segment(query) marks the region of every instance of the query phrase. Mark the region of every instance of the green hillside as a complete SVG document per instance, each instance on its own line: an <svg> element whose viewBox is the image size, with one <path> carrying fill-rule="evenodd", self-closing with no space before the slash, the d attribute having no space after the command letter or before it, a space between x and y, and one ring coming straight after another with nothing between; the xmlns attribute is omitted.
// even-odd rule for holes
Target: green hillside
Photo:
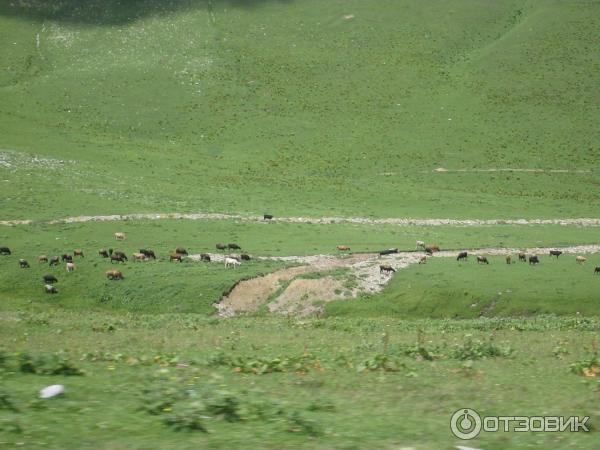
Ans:
<svg viewBox="0 0 600 450"><path fill-rule="evenodd" d="M597 165L600 157L598 66L600 48L593 44L599 24L599 1L427 1L390 0L184 1L88 1L5 0L0 2L0 169L3 193L0 203L3 218L47 218L76 214L199 210L314 215L325 214L430 217L539 217L596 216L600 206ZM456 169L500 169L504 168L562 170L582 172L451 172ZM451 171L434 172L439 166Z"/></svg>

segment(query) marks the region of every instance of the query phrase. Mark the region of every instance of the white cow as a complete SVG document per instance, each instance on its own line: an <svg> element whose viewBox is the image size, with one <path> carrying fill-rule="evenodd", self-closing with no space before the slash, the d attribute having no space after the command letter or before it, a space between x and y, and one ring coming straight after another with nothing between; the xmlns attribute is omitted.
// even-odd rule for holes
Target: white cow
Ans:
<svg viewBox="0 0 600 450"><path fill-rule="evenodd" d="M126 234L122 232L115 232L114 235L117 241L118 240L124 240L126 238Z"/></svg>
<svg viewBox="0 0 600 450"><path fill-rule="evenodd" d="M416 249L423 248L424 250L425 246L425 242L418 240L416 242Z"/></svg>
<svg viewBox="0 0 600 450"><path fill-rule="evenodd" d="M74 263L68 262L66 264L66 268L67 272L72 272L74 271L76 267Z"/></svg>
<svg viewBox="0 0 600 450"><path fill-rule="evenodd" d="M230 265L231 265L235 268L242 264L237 260L232 258L226 257L225 260L225 268L226 268Z"/></svg>

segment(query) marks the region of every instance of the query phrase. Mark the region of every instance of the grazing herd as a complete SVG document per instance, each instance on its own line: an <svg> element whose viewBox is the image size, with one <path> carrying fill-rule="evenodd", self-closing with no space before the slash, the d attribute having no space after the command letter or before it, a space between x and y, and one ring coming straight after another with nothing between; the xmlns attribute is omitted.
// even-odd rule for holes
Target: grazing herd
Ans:
<svg viewBox="0 0 600 450"><path fill-rule="evenodd" d="M57 256L39 255L37 259L38 264L48 264L49 267L58 266L60 262L64 262L68 273L74 272L77 267L74 262L74 257L85 258L83 250L79 249L75 249L72 254L67 253ZM98 253L100 257L107 259L112 263L116 263L125 264L129 261L127 256L124 252L110 249L100 249ZM224 258L226 268L231 266L235 268L241 265L241 261L250 261L251 257L246 252L239 255L229 255ZM151 249L140 249L139 251L132 254L133 262L141 262L157 259L155 252ZM58 294L58 289L53 285L59 281L55 275L49 274L43 276L44 290L47 294ZM169 261L181 262L188 254L188 250L182 247L177 247L174 252L169 254ZM105 272L105 277L109 280L122 280L125 278L122 272L116 269L112 269ZM231 243L225 244L217 243L216 248L221 251L228 250L242 250L241 246L236 243ZM27 269L31 267L27 260L20 258L18 262L20 268ZM115 232L114 236L116 240L121 241L126 240L126 234L121 232ZM10 248L6 247L0 247L0 255L12 255ZM200 254L200 261L211 262L211 256L207 253ZM265 215L265 220L270 220L273 216Z"/></svg>

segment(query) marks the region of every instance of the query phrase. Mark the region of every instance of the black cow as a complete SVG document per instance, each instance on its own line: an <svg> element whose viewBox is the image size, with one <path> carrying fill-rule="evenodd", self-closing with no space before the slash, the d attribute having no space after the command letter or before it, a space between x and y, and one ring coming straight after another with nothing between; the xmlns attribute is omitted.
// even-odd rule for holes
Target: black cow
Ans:
<svg viewBox="0 0 600 450"><path fill-rule="evenodd" d="M188 253L186 249L182 247L177 247L175 251L175 253L182 255L188 255Z"/></svg>
<svg viewBox="0 0 600 450"><path fill-rule="evenodd" d="M549 252L549 256L556 256L557 259L563 252L558 250L550 250Z"/></svg>
<svg viewBox="0 0 600 450"><path fill-rule="evenodd" d="M227 249L227 245L225 244L220 243L216 244L216 249L219 250L223 250Z"/></svg>
<svg viewBox="0 0 600 450"><path fill-rule="evenodd" d="M140 249L140 251L138 252L143 254L148 258L156 259L156 257L154 251L150 249Z"/></svg>
<svg viewBox="0 0 600 450"><path fill-rule="evenodd" d="M600 266L599 266L595 268L594 273L594 274L598 273L596 274L600 274Z"/></svg>
<svg viewBox="0 0 600 450"><path fill-rule="evenodd" d="M380 274L385 272L388 273L392 272L396 272L396 270L390 265L380 265Z"/></svg>
<svg viewBox="0 0 600 450"><path fill-rule="evenodd" d="M457 261L466 260L467 260L468 256L468 252L464 251L462 252L460 252L457 257Z"/></svg>
<svg viewBox="0 0 600 450"><path fill-rule="evenodd" d="M19 259L19 267L22 268L30 268L30 266L28 262L24 259Z"/></svg>
<svg viewBox="0 0 600 450"><path fill-rule="evenodd" d="M230 243L227 245L228 249L241 249L241 248L238 244L234 243Z"/></svg>
<svg viewBox="0 0 600 450"><path fill-rule="evenodd" d="M478 265L480 263L489 264L487 257L483 256L477 256L477 261Z"/></svg>
<svg viewBox="0 0 600 450"><path fill-rule="evenodd" d="M45 284L52 284L58 282L58 280L55 276L50 274L51 275L45 275L43 276L43 280Z"/></svg>
<svg viewBox="0 0 600 450"><path fill-rule="evenodd" d="M50 258L49 262L49 266L58 265L59 263L59 258L58 256L54 256Z"/></svg>
<svg viewBox="0 0 600 450"><path fill-rule="evenodd" d="M0 247L0 254L3 255L11 255L11 252L9 248L7 247Z"/></svg>
<svg viewBox="0 0 600 450"><path fill-rule="evenodd" d="M241 254L241 259L247 261L251 260L251 257L247 254Z"/></svg>
<svg viewBox="0 0 600 450"><path fill-rule="evenodd" d="M202 253L200 256L202 262L203 261L210 262L211 260L211 259L210 255L206 253Z"/></svg>
<svg viewBox="0 0 600 450"><path fill-rule="evenodd" d="M383 250L379 252L380 257L381 256L385 256L386 255L398 253L398 248L393 248L391 249Z"/></svg>
<svg viewBox="0 0 600 450"><path fill-rule="evenodd" d="M72 255L67 254L63 254L61 257L61 260L64 262L72 262L73 260L73 259Z"/></svg>
<svg viewBox="0 0 600 450"><path fill-rule="evenodd" d="M122 252L114 252L110 257L111 262L113 261L125 263L128 260L126 255Z"/></svg>
<svg viewBox="0 0 600 450"><path fill-rule="evenodd" d="M271 220L273 219L273 215L269 214L264 214L263 218L265 219L263 220Z"/></svg>
<svg viewBox="0 0 600 450"><path fill-rule="evenodd" d="M538 264L540 262L538 256L534 255L529 257L529 264L532 265Z"/></svg>

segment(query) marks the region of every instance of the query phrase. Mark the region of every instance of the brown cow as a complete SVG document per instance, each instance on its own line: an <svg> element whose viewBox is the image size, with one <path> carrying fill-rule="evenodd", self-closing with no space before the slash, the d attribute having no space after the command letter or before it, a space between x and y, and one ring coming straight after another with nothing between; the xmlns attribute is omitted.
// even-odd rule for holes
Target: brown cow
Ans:
<svg viewBox="0 0 600 450"><path fill-rule="evenodd" d="M435 252L439 252L440 251L440 247L437 245L429 245L425 247L425 252L431 255L432 254Z"/></svg>
<svg viewBox="0 0 600 450"><path fill-rule="evenodd" d="M121 271L115 270L109 270L107 271L106 272L106 277L111 280L120 280L124 279L124 277Z"/></svg>
<svg viewBox="0 0 600 450"><path fill-rule="evenodd" d="M337 248L340 251L350 251L350 247L347 245L338 245Z"/></svg>
<svg viewBox="0 0 600 450"><path fill-rule="evenodd" d="M483 256L477 256L477 263L480 264L489 264L487 257Z"/></svg>
<svg viewBox="0 0 600 450"><path fill-rule="evenodd" d="M188 255L188 253L186 249L182 247L178 247L175 249L175 253L182 255Z"/></svg>
<svg viewBox="0 0 600 450"><path fill-rule="evenodd" d="M512 259L511 255L507 255L506 258L506 263L510 265L512 263Z"/></svg>
<svg viewBox="0 0 600 450"><path fill-rule="evenodd" d="M519 261L526 262L527 260L527 256L525 252L519 252L518 256L519 260Z"/></svg>
<svg viewBox="0 0 600 450"><path fill-rule="evenodd" d="M74 256L84 257L84 254L82 250L80 249L75 249L74 252Z"/></svg>
<svg viewBox="0 0 600 450"><path fill-rule="evenodd" d="M48 261L48 256L46 255L41 255L39 256L38 257L38 263L47 263Z"/></svg>
<svg viewBox="0 0 600 450"><path fill-rule="evenodd" d="M391 272L396 272L396 268L395 270L391 265L386 264L384 265L380 265L380 274L384 273L384 272L389 274Z"/></svg>
<svg viewBox="0 0 600 450"><path fill-rule="evenodd" d="M179 253L171 253L169 257L169 261L171 262L174 261L182 262L182 259L183 255Z"/></svg>
<svg viewBox="0 0 600 450"><path fill-rule="evenodd" d="M419 259L418 265L419 264L425 264L427 261L427 256L421 256Z"/></svg>

